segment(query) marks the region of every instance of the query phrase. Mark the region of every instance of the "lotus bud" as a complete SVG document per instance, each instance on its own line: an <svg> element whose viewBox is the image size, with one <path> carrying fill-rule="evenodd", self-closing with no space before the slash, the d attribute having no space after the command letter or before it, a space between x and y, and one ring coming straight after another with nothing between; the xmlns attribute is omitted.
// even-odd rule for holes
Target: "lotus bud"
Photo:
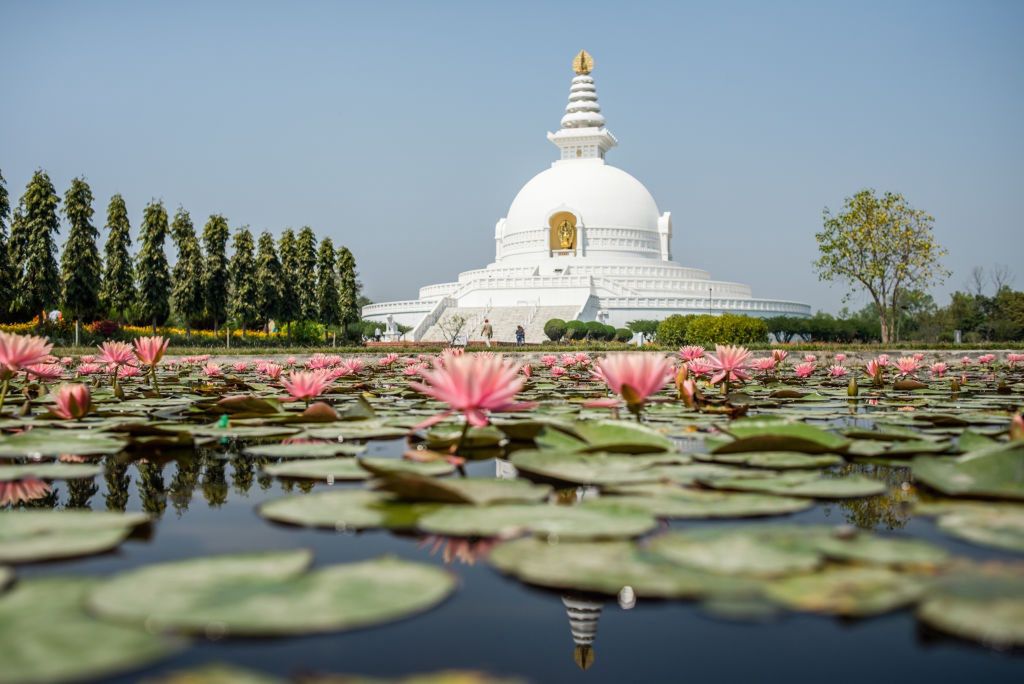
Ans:
<svg viewBox="0 0 1024 684"><path fill-rule="evenodd" d="M859 392L859 388L855 376L851 376L847 389L847 393L849 397L856 397Z"/></svg>
<svg viewBox="0 0 1024 684"><path fill-rule="evenodd" d="M959 380L955 377L950 379L950 389L953 394L958 394L961 389L961 384Z"/></svg>
<svg viewBox="0 0 1024 684"><path fill-rule="evenodd" d="M1012 418L1009 433L1010 439L1014 441L1024 441L1024 415L1018 413Z"/></svg>

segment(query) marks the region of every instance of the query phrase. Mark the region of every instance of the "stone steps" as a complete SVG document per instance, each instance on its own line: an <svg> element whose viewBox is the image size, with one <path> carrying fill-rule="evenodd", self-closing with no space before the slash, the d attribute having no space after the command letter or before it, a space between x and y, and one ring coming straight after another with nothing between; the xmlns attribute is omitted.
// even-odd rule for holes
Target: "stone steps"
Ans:
<svg viewBox="0 0 1024 684"><path fill-rule="evenodd" d="M489 320L494 331L494 341L503 342L515 342L515 330L518 325L523 325L526 331L526 342L532 344L546 341L543 331L544 323L553 318L568 320L574 318L578 308L574 306L519 306L515 307L500 307L491 309L483 307L453 307L445 310L439 319L421 336L421 341L438 342L448 342L456 327L454 319L461 316L465 321L459 336L460 342L482 340L481 329L485 318Z"/></svg>

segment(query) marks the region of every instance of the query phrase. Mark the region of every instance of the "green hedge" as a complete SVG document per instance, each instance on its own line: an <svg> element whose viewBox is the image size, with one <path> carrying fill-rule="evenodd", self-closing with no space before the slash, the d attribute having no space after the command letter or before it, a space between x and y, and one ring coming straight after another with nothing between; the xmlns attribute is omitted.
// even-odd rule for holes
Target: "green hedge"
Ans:
<svg viewBox="0 0 1024 684"><path fill-rule="evenodd" d="M564 320L555 318L557 319L551 319L546 322L543 330L548 339L554 342L557 342L561 340L566 336L567 328L567 324Z"/></svg>
<svg viewBox="0 0 1024 684"><path fill-rule="evenodd" d="M566 322L566 337L571 340L581 340L585 338L587 333L586 325L583 321L574 320Z"/></svg>
<svg viewBox="0 0 1024 684"><path fill-rule="evenodd" d="M762 344L768 342L768 327L763 319L747 316L726 313L721 315L673 315L662 321L658 328L657 337L659 344L669 347L677 347L685 345L698 345L709 347L719 344Z"/></svg>

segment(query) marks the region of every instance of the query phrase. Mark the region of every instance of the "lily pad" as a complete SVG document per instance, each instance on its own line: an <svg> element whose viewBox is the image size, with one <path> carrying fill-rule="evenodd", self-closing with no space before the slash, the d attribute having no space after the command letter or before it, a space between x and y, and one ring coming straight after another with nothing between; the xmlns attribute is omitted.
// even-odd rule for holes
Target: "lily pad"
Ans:
<svg viewBox="0 0 1024 684"><path fill-rule="evenodd" d="M554 539L577 540L596 540L635 537L647 533L656 527L657 521L646 513L630 508L584 503L576 506L550 505L501 505L468 508L448 506L422 517L416 527L425 532L457 537L492 537L505 539L525 534Z"/></svg>
<svg viewBox="0 0 1024 684"><path fill-rule="evenodd" d="M398 530L414 529L420 516L439 510L443 505L434 503L416 503L400 502L387 494L359 489L345 489L285 497L268 502L259 507L259 514L266 519L293 525L343 530L359 530L379 528Z"/></svg>
<svg viewBox="0 0 1024 684"><path fill-rule="evenodd" d="M988 498L1024 500L1024 441L1007 444L1000 444L973 451L955 458L943 459L932 457L917 457L912 463L914 477L928 486L949 496L983 497Z"/></svg>
<svg viewBox="0 0 1024 684"><path fill-rule="evenodd" d="M916 603L926 590L928 584L917 577L883 567L859 566L836 567L812 574L790 576L771 581L765 587L765 595L770 599L792 610L855 617L864 617L884 613Z"/></svg>
<svg viewBox="0 0 1024 684"><path fill-rule="evenodd" d="M11 435L0 435L0 457L35 457L44 456L55 457L63 454L82 455L93 455L116 454L125 448L127 443L108 434L79 430L35 428Z"/></svg>
<svg viewBox="0 0 1024 684"><path fill-rule="evenodd" d="M391 492L406 500L432 502L463 504L470 504L478 506L507 503L526 503L543 501L552 493L551 486L534 484L524 480L500 480L492 478L462 478L441 480L413 473L395 470L382 476L375 486L380 490Z"/></svg>
<svg viewBox="0 0 1024 684"><path fill-rule="evenodd" d="M370 479L375 474L405 472L426 476L437 476L449 474L454 471L454 467L445 461L423 463L391 458L380 458L360 460L349 458L329 458L291 461L264 467L264 473L278 477L332 481L358 481Z"/></svg>
<svg viewBox="0 0 1024 684"><path fill-rule="evenodd" d="M47 510L0 511L0 562L11 563L23 563L70 558L100 553L116 548L128 537L133 528L150 520L148 515L140 513L128 513L98 512L78 510Z"/></svg>
<svg viewBox="0 0 1024 684"><path fill-rule="evenodd" d="M698 480L701 484L716 489L783 495L798 497L829 499L856 498L882 494L886 492L886 484L858 475L847 476L842 478L831 478L807 473L787 473L768 478L730 478L720 477L702 478Z"/></svg>
<svg viewBox="0 0 1024 684"><path fill-rule="evenodd" d="M668 437L653 429L643 425L626 421L599 420L595 421L579 421L573 425L572 433L586 443L585 451L596 452L643 453L675 451L675 444Z"/></svg>
<svg viewBox="0 0 1024 684"><path fill-rule="evenodd" d="M989 564L985 566L963 569L939 579L918 608L917 615L922 622L940 631L997 648L1024 647L1024 566Z"/></svg>
<svg viewBox="0 0 1024 684"><path fill-rule="evenodd" d="M497 446L506 439L504 433L493 426L470 428L462 445L462 449L477 449ZM436 427L426 433L426 444L428 448L434 450L448 448L458 443L462 433L462 428Z"/></svg>
<svg viewBox="0 0 1024 684"><path fill-rule="evenodd" d="M23 581L0 597L0 682L18 684L99 678L140 668L165 657L185 646L180 640L158 637L146 630L109 623L90 616L82 606L88 592L98 584L97 580L85 578L43 578Z"/></svg>
<svg viewBox="0 0 1024 684"><path fill-rule="evenodd" d="M773 577L815 570L824 563L824 557L810 544L804 544L796 537L786 539L766 534L758 526L745 528L700 530L684 533L671 533L659 536L650 542L649 549L674 563L715 574L740 575L755 577Z"/></svg>
<svg viewBox="0 0 1024 684"><path fill-rule="evenodd" d="M1011 504L963 502L952 502L935 505L931 504L917 505L914 512L925 515L938 515L937 525L946 533L963 540L985 546L1024 553L1024 506Z"/></svg>
<svg viewBox="0 0 1024 684"><path fill-rule="evenodd" d="M386 557L364 562L327 566L308 573L312 557L308 551L292 551L226 555L157 564L122 573L96 587L88 596L88 608L103 618L159 630L209 635L211 628L226 636L274 636L333 632L384 623L427 610L442 601L454 590L455 580L449 573L432 566Z"/></svg>
<svg viewBox="0 0 1024 684"><path fill-rule="evenodd" d="M701 454L695 455L698 460L708 461L733 465L739 465L776 470L803 469L815 469L828 467L840 464L844 462L843 458L834 454L806 454L798 452L781 452L754 452Z"/></svg>
<svg viewBox="0 0 1024 684"><path fill-rule="evenodd" d="M546 450L516 451L510 459L511 463L523 473L569 483L587 485L602 485L647 482L655 482L662 477L651 470L652 466L663 464L683 464L689 461L688 457L669 454L662 456L632 456L597 453L587 453Z"/></svg>
<svg viewBox="0 0 1024 684"><path fill-rule="evenodd" d="M671 484L642 484L618 486L606 491L607 495L593 501L592 505L598 506L607 503L637 508L657 517L670 518L710 519L715 518L740 518L782 515L801 511L813 507L813 502L807 499L787 497L690 489Z"/></svg>
<svg viewBox="0 0 1024 684"><path fill-rule="evenodd" d="M849 440L809 424L779 420L741 419L729 424L725 431L735 439L717 446L712 452L719 454L755 451L793 451L813 454L842 452L850 444Z"/></svg>
<svg viewBox="0 0 1024 684"><path fill-rule="evenodd" d="M13 481L28 478L55 480L62 480L90 478L102 473L102 468L98 465L83 463L73 463L53 462L51 463L37 463L21 465L0 466L0 481Z"/></svg>
<svg viewBox="0 0 1024 684"><path fill-rule="evenodd" d="M335 456L355 456L365 451L367 447L359 444L343 443L335 441L331 442L265 444L246 447L242 453L248 456L259 457L293 459L302 459L309 458L314 459Z"/></svg>

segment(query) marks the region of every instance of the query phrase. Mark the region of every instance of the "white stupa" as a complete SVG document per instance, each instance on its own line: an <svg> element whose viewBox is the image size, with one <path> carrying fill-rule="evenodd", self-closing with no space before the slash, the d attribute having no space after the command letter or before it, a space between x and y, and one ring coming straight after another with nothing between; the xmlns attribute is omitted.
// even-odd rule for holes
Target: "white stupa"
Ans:
<svg viewBox="0 0 1024 684"><path fill-rule="evenodd" d="M575 72L560 129L546 136L561 152L552 166L533 177L517 194L508 211L495 225L495 261L484 268L462 272L457 281L421 287L418 299L367 305L363 310L364 319L381 321L389 330L397 323L414 327L405 339L440 341L450 336L451 323L459 317L467 322L464 332L477 338L483 318L491 320L497 340L513 340L516 325L525 326L528 342L542 341L544 323L551 319L598 321L619 327L634 319L662 319L672 314L729 312L766 317L779 315L810 316L808 304L753 298L749 285L712 280L708 272L672 262L671 244L673 229L671 212L662 213L646 187L629 173L605 163L605 154L619 142L605 126L592 75L593 59L583 50L572 61Z"/></svg>

